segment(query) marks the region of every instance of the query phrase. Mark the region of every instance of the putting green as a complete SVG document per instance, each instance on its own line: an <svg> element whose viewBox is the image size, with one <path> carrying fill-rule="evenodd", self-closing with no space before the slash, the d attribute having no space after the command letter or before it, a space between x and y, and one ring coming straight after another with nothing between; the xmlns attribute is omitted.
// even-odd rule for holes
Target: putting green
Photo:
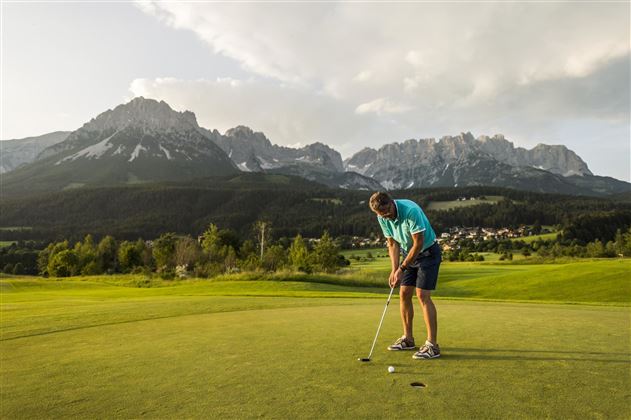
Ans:
<svg viewBox="0 0 631 420"><path fill-rule="evenodd" d="M211 417L342 418L428 417L433 418L517 418L628 417L631 398L630 357L630 309L624 307L458 301L437 301L443 358L429 361L413 361L410 352L395 353L383 350L400 332L396 299L392 303L371 363L358 363L357 358L367 356L386 298L362 299L338 290L327 290L331 285L311 286L312 297L272 296L251 297L202 295L191 290L177 296L168 294L178 288L138 289L62 283L66 292L43 289L38 285L3 293L0 368L2 391L1 418L77 417L82 418L207 418ZM421 318L417 318L417 341L422 341ZM416 390L408 385L418 380L428 387ZM287 284L276 284L279 296ZM394 375L386 372L389 365L396 367ZM266 282L270 294L275 282ZM323 297L332 292L337 298Z"/></svg>

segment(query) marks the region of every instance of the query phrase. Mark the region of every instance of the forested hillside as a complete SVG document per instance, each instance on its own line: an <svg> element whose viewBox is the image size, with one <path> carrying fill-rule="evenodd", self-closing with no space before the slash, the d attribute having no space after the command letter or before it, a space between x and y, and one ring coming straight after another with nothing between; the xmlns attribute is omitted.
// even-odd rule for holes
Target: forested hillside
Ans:
<svg viewBox="0 0 631 420"><path fill-rule="evenodd" d="M128 187L81 189L35 196L27 199L4 200L0 205L1 240L34 239L43 240L82 239L87 233L99 238L109 234L121 239L154 238L165 232L198 235L210 223L233 230L243 236L251 235L253 224L258 220L270 221L276 237L292 237L299 233L306 237L319 237L326 228L334 238L341 235L368 236L381 233L367 205L371 192L333 189L295 177L280 175L242 174L234 177L206 178L186 183L167 183ZM524 224L559 225L570 238L584 241L613 239L616 229L626 230L631 223L631 203L611 199L543 194L491 187L472 187L466 188L418 189L392 192L393 197L413 199L426 208L429 202L454 200L459 197L504 196L497 204L481 204L449 210L426 212L438 233L453 226L509 227Z"/></svg>

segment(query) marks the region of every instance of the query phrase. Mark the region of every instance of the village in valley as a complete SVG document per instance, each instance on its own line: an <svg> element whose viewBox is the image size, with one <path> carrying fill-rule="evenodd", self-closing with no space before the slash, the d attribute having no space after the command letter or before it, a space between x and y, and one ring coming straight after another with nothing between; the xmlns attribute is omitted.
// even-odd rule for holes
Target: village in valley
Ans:
<svg viewBox="0 0 631 420"><path fill-rule="evenodd" d="M502 228L464 227L451 227L445 232L438 235L437 240L444 252L459 249L459 243L466 239L472 241L477 244L483 241L495 240L499 241L507 239L513 239L531 236L538 234L551 233L549 229L544 228L539 232L535 232L532 226L521 226L515 229L506 227ZM341 244L343 248L357 249L378 247L385 246L385 240L382 236L368 238L356 236L352 236Z"/></svg>

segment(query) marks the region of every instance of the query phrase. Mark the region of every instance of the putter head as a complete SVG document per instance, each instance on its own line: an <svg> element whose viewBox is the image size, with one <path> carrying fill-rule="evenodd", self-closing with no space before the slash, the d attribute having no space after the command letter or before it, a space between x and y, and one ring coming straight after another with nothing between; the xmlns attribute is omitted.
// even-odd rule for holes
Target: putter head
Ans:
<svg viewBox="0 0 631 420"><path fill-rule="evenodd" d="M370 362L371 359L369 358L359 358L358 361L365 362Z"/></svg>

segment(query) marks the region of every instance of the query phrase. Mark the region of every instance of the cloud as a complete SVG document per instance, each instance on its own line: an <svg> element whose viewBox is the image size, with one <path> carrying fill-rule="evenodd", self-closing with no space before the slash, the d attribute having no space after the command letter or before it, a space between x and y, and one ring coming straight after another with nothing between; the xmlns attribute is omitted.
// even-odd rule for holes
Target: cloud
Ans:
<svg viewBox="0 0 631 420"><path fill-rule="evenodd" d="M233 58L254 75L305 88L352 102L358 107L380 98L388 98L393 103L416 103L420 105L475 106L514 88L548 80L588 77L612 61L629 54L628 5L620 4L522 4L401 4L396 7L382 4L314 3L250 3L246 4L155 2L141 2L138 7L174 28L191 30L215 52Z"/></svg>
<svg viewBox="0 0 631 420"><path fill-rule="evenodd" d="M248 81L231 81L239 86L220 81L177 81L178 87L187 87L185 95L168 88L168 82L141 81L154 94L170 96L211 123L236 124L250 121L285 144L318 140L349 151L412 137L431 137L477 129L479 134L491 134L495 129L522 139L528 124L550 129L538 134L554 137L562 125L584 117L608 127L616 123L628 125L629 103L629 3L445 3L408 3L395 5L379 3L211 3L141 2L137 7L175 29L193 31L209 48L209 53L220 54L238 62L253 78ZM538 141L572 144L573 139L543 138ZM199 98L203 93L215 95L212 100ZM620 143L629 139L611 139ZM220 100L222 105L209 104Z"/></svg>
<svg viewBox="0 0 631 420"><path fill-rule="evenodd" d="M361 114L374 113L378 115L389 114L397 114L405 112L411 110L412 108L408 106L401 104L396 103L386 98L379 98L369 102L361 104L355 109L355 114Z"/></svg>

